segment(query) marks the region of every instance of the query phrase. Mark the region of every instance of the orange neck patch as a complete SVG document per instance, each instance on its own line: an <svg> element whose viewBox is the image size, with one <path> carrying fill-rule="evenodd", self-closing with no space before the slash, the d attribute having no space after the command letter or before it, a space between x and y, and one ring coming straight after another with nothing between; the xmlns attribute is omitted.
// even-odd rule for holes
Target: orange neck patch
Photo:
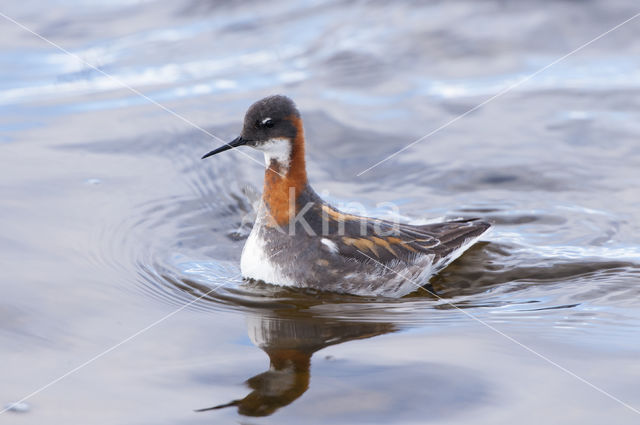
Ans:
<svg viewBox="0 0 640 425"><path fill-rule="evenodd" d="M263 193L263 200L270 216L277 225L281 227L286 226L299 210L297 200L307 184L307 179L305 162L304 139L304 135L301 118L294 116L288 118L293 123L297 130L295 139L292 142L289 165L288 169L281 169L278 163L272 160L265 172L264 188Z"/></svg>

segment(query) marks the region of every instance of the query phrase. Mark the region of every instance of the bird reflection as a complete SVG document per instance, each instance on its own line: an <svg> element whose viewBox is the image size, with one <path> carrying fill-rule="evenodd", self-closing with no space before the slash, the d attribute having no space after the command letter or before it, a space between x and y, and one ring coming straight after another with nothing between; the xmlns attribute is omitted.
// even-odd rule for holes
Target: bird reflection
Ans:
<svg viewBox="0 0 640 425"><path fill-rule="evenodd" d="M246 383L252 391L244 398L207 408L196 410L200 412L236 406L240 414L248 416L269 416L282 407L288 405L305 393L310 384L310 367L312 354L323 348L353 340L367 338L395 331L393 324L347 321L304 314L300 311L289 311L276 314L272 310L267 314L253 314L248 317L248 332L252 342L266 352L270 360L269 369L247 380Z"/></svg>

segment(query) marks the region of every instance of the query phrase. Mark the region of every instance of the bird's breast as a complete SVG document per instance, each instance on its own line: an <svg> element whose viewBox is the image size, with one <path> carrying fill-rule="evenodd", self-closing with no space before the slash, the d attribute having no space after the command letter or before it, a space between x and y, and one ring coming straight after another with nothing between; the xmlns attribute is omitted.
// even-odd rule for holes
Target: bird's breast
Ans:
<svg viewBox="0 0 640 425"><path fill-rule="evenodd" d="M278 251L273 252L268 241L264 239L264 232L261 224L256 222L246 242L242 252L241 261L241 271L243 278L258 280L273 284L284 286L296 286L295 282L288 276L284 272L284 265L279 265L273 259L278 256Z"/></svg>

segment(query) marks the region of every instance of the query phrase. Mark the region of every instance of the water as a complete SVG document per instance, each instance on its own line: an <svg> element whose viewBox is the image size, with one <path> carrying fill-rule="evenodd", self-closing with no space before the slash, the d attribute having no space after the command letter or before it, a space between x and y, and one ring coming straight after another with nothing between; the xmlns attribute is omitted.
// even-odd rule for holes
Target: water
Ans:
<svg viewBox="0 0 640 425"><path fill-rule="evenodd" d="M117 79L112 79L2 18L0 45L0 219L1 297L0 302L0 406L9 406L93 358L89 363L0 416L1 423L172 423L479 423L638 424L640 363L640 212L639 19L623 26L370 171L356 176L369 167L639 12L634 1L547 2L465 1L394 4L380 2L220 3L195 0L94 2L57 0L43 7L35 2L4 1L1 11ZM262 167L238 152L230 152L203 163L198 157L221 143L123 86L122 82L226 141L236 136L247 105L275 91L294 97L303 113L308 140L309 177L317 192L346 209L355 200L380 217L391 214L390 201L408 221L474 215L494 222L494 232L430 282L442 299L419 292L398 300L320 294L241 282L238 259L252 219L252 203L261 187Z"/></svg>

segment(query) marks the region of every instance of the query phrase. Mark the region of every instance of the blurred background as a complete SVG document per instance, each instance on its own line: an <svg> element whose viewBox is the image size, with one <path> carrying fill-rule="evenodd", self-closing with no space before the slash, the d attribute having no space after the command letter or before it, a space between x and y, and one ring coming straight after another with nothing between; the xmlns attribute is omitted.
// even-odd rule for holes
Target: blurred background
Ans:
<svg viewBox="0 0 640 425"><path fill-rule="evenodd" d="M512 0L251 2L200 0L156 1L4 0L0 6L0 351L0 423L23 424L60 423L198 424L211 423L327 423L568 424L637 423L640 415L640 247L640 5L632 0L566 0L529 2ZM201 162L201 155L238 135L248 105L275 92L294 98L305 120L308 171L313 188L335 204L362 203L373 216L392 214L380 202L393 202L407 221L477 216L494 222L493 233L430 282L442 300L420 293L398 300L365 299L244 284L239 277L239 257L251 223L252 205L261 190L262 166L235 151ZM427 134L424 140L364 173L370 167ZM101 356L53 385L42 388L97 355ZM590 383L593 387L550 363L556 363ZM221 405L229 406L199 413L193 410ZM244 151L262 163L259 153Z"/></svg>

